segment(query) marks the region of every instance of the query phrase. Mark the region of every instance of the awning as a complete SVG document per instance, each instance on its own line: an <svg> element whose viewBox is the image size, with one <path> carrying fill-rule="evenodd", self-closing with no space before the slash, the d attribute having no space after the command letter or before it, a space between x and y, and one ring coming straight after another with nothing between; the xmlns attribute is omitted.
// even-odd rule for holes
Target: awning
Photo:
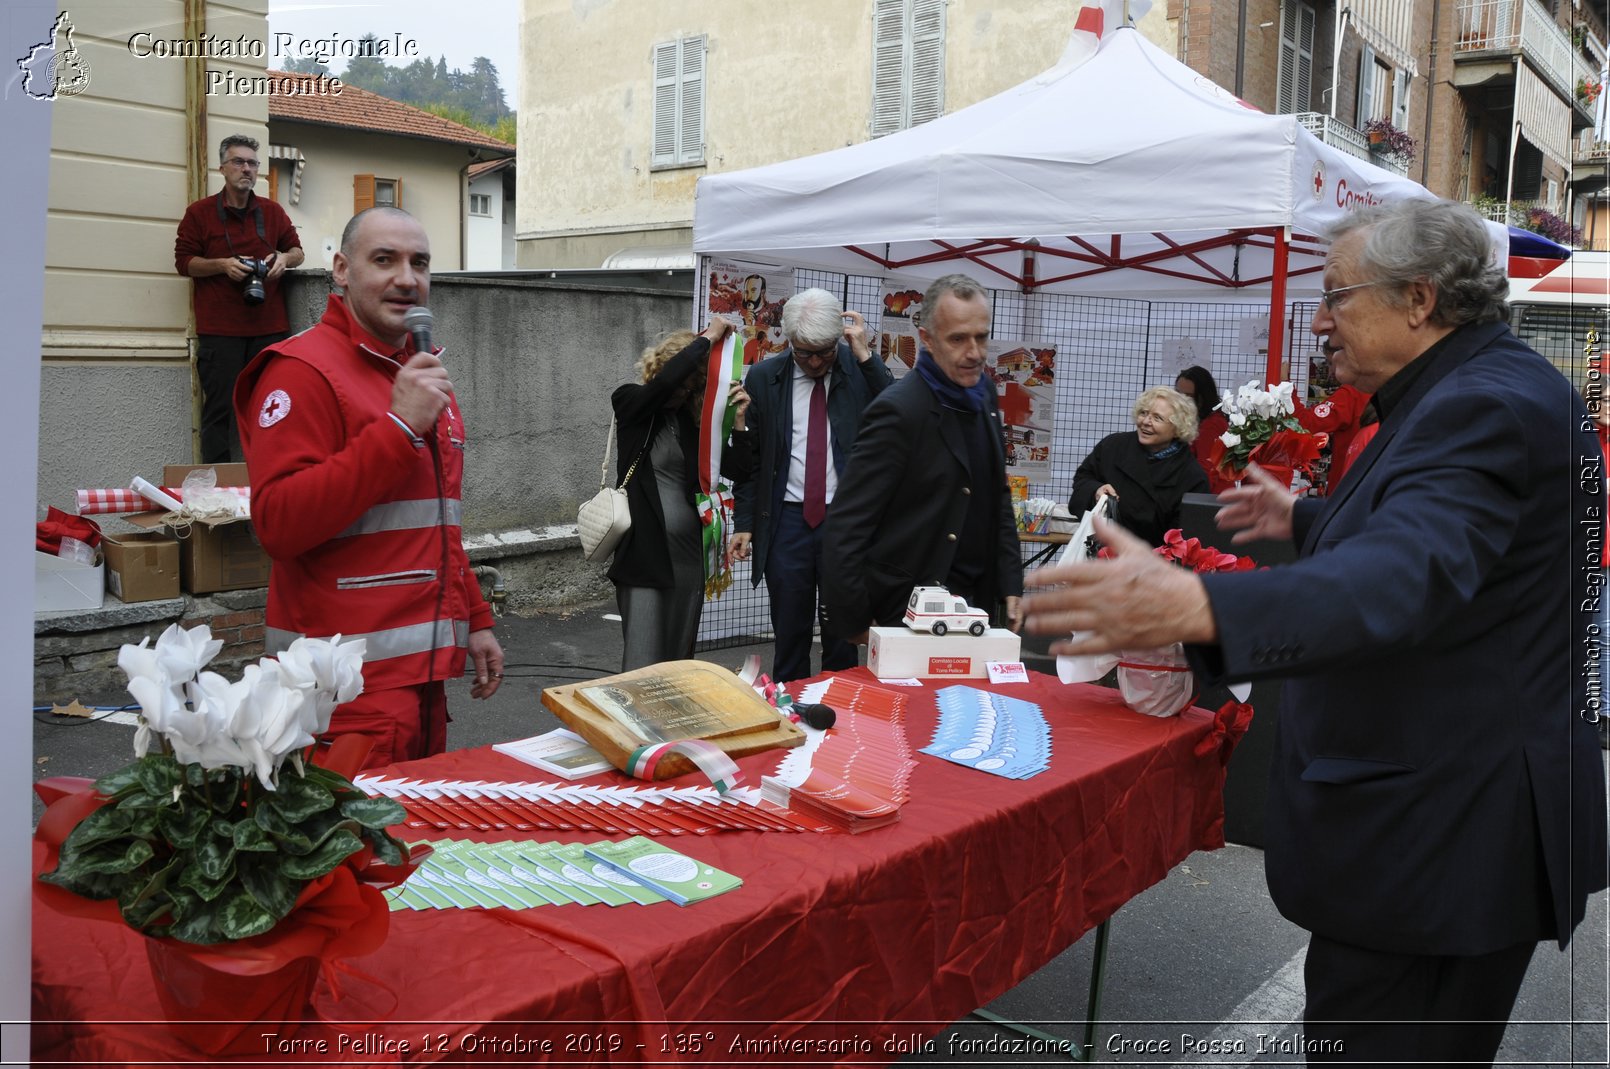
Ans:
<svg viewBox="0 0 1610 1069"><path fill-rule="evenodd" d="M1571 105L1561 97L1523 61L1517 64L1514 115L1522 136L1550 159L1569 173L1571 169L1570 139Z"/></svg>
<svg viewBox="0 0 1610 1069"><path fill-rule="evenodd" d="M292 162L290 203L296 206L299 202L303 171L306 165L305 157L299 149L293 147L270 144L268 155L270 160L287 160Z"/></svg>

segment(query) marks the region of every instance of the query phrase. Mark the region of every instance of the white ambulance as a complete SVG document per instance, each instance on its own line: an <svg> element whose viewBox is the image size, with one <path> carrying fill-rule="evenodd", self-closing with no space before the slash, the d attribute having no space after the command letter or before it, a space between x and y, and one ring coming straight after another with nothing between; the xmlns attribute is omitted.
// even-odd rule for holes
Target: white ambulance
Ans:
<svg viewBox="0 0 1610 1069"><path fill-rule="evenodd" d="M927 631L939 637L951 631L966 631L975 637L983 635L989 626L989 614L982 610L970 607L964 599L951 593L944 587L920 586L913 589L904 618L905 625L915 631Z"/></svg>

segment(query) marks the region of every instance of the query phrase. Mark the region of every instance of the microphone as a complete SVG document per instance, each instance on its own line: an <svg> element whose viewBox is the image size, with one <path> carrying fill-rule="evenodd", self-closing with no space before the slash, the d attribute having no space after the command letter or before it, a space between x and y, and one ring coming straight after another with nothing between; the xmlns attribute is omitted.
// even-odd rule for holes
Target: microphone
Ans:
<svg viewBox="0 0 1610 1069"><path fill-rule="evenodd" d="M799 719L811 727L824 731L834 726L836 719L836 711L826 704L817 704L805 703L792 706L792 710Z"/></svg>
<svg viewBox="0 0 1610 1069"><path fill-rule="evenodd" d="M433 315L427 307L417 305L410 308L404 315L405 327L412 338L417 352L428 353L432 351L431 333L433 325Z"/></svg>

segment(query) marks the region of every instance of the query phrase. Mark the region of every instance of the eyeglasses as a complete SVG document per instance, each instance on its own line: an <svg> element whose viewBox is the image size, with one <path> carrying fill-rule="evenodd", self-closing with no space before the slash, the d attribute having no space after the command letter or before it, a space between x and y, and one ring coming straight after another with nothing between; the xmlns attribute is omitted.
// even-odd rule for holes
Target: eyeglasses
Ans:
<svg viewBox="0 0 1610 1069"><path fill-rule="evenodd" d="M1328 311L1334 308L1338 305L1340 295L1359 289L1383 284L1388 280L1374 280L1322 291L1319 297Z"/></svg>
<svg viewBox="0 0 1610 1069"><path fill-rule="evenodd" d="M229 158L225 162L230 165L234 165L243 169L258 169L261 161L253 159Z"/></svg>
<svg viewBox="0 0 1610 1069"><path fill-rule="evenodd" d="M817 350L810 350L802 348L797 345L793 346L793 354L797 358L809 361L820 361L828 359L835 355L837 351L837 344L836 342L823 349Z"/></svg>

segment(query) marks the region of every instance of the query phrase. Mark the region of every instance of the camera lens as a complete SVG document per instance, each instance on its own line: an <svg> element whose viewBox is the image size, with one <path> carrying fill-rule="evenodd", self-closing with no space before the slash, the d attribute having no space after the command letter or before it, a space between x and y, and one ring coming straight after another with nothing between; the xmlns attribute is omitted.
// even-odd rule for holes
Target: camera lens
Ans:
<svg viewBox="0 0 1610 1069"><path fill-rule="evenodd" d="M260 260L250 259L245 261L251 273L244 282L243 299L247 305L255 306L262 303L266 296L263 281L266 271L266 265Z"/></svg>

